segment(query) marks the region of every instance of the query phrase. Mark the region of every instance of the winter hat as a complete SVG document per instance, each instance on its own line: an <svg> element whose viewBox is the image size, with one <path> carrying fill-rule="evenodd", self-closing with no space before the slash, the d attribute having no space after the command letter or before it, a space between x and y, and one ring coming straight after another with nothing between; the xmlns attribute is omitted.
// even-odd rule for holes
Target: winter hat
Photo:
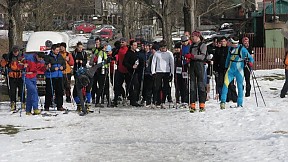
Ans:
<svg viewBox="0 0 288 162"><path fill-rule="evenodd" d="M62 42L61 44L60 42L60 46L62 46L66 48L67 46L65 42Z"/></svg>
<svg viewBox="0 0 288 162"><path fill-rule="evenodd" d="M19 47L17 46L13 46L12 48L12 52L19 52Z"/></svg>
<svg viewBox="0 0 288 162"><path fill-rule="evenodd" d="M243 42L247 40L249 41L249 38L247 37L243 37L242 39L242 43Z"/></svg>
<svg viewBox="0 0 288 162"><path fill-rule="evenodd" d="M52 41L48 40L46 40L45 45L46 47L51 48L53 44Z"/></svg>
<svg viewBox="0 0 288 162"><path fill-rule="evenodd" d="M185 42L189 40L187 36L181 36L181 42Z"/></svg>
<svg viewBox="0 0 288 162"><path fill-rule="evenodd" d="M174 48L181 48L181 42L179 42L175 44Z"/></svg>
<svg viewBox="0 0 288 162"><path fill-rule="evenodd" d="M198 31L193 31L192 33L192 37L195 36L200 37L201 35L202 34Z"/></svg>
<svg viewBox="0 0 288 162"><path fill-rule="evenodd" d="M112 51L112 49L111 45L108 45L106 49L106 52L108 52Z"/></svg>

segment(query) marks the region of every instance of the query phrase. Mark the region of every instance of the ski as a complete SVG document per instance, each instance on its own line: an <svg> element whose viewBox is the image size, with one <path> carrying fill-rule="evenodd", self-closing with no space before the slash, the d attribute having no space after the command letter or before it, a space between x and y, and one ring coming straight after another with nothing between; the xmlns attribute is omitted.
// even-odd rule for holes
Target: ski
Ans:
<svg viewBox="0 0 288 162"><path fill-rule="evenodd" d="M244 108L242 106L232 105L231 104L230 108Z"/></svg>
<svg viewBox="0 0 288 162"><path fill-rule="evenodd" d="M55 116L55 117L59 115L57 113L53 114L45 112L41 114L43 118L44 117L48 117Z"/></svg>

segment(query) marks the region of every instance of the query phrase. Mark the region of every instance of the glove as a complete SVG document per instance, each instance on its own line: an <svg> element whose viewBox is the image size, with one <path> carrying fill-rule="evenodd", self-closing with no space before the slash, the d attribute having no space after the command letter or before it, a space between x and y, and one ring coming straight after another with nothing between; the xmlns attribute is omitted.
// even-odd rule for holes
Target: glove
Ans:
<svg viewBox="0 0 288 162"><path fill-rule="evenodd" d="M189 60L194 59L195 55L190 53L189 53L185 55L186 60L191 59Z"/></svg>
<svg viewBox="0 0 288 162"><path fill-rule="evenodd" d="M253 63L251 62L249 62L248 65L250 68L253 67Z"/></svg>

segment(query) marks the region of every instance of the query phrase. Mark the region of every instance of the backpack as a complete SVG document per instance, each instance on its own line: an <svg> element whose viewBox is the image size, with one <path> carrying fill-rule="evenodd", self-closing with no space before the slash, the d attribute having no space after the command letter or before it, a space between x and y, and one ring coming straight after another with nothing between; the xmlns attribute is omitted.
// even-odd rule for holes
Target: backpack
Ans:
<svg viewBox="0 0 288 162"><path fill-rule="evenodd" d="M243 47L243 45L240 45L238 48L238 53L236 54L232 53L232 49L231 51L232 48L229 48L230 55L238 55L240 59L243 59L241 61L237 61L231 60L229 61L236 62L241 62L246 60L241 58L243 57L240 55L242 54L240 54Z"/></svg>
<svg viewBox="0 0 288 162"><path fill-rule="evenodd" d="M205 56L203 60L196 60L199 61L206 62L211 60L209 59L208 58L209 55L207 49L206 52ZM197 51L197 55L201 55L200 51L201 53L201 50L200 50L203 43L204 42L200 42L197 47ZM193 47L193 43L190 48L190 53L192 50L192 48L196 48L194 45Z"/></svg>

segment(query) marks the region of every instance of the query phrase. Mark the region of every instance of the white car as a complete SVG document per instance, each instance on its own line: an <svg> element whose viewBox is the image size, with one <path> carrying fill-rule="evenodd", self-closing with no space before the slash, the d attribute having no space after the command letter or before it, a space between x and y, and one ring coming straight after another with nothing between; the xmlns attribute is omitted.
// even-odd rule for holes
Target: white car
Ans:
<svg viewBox="0 0 288 162"><path fill-rule="evenodd" d="M112 25L104 25L96 27L96 29L92 30L91 34L92 32L92 36L94 33L94 35L98 33L100 33L100 31L104 29L108 29L113 31L113 34L116 30L116 28Z"/></svg>
<svg viewBox="0 0 288 162"><path fill-rule="evenodd" d="M202 36L204 39L205 40L211 40L214 35L217 35L217 32L210 30L206 30L208 31L200 31Z"/></svg>

